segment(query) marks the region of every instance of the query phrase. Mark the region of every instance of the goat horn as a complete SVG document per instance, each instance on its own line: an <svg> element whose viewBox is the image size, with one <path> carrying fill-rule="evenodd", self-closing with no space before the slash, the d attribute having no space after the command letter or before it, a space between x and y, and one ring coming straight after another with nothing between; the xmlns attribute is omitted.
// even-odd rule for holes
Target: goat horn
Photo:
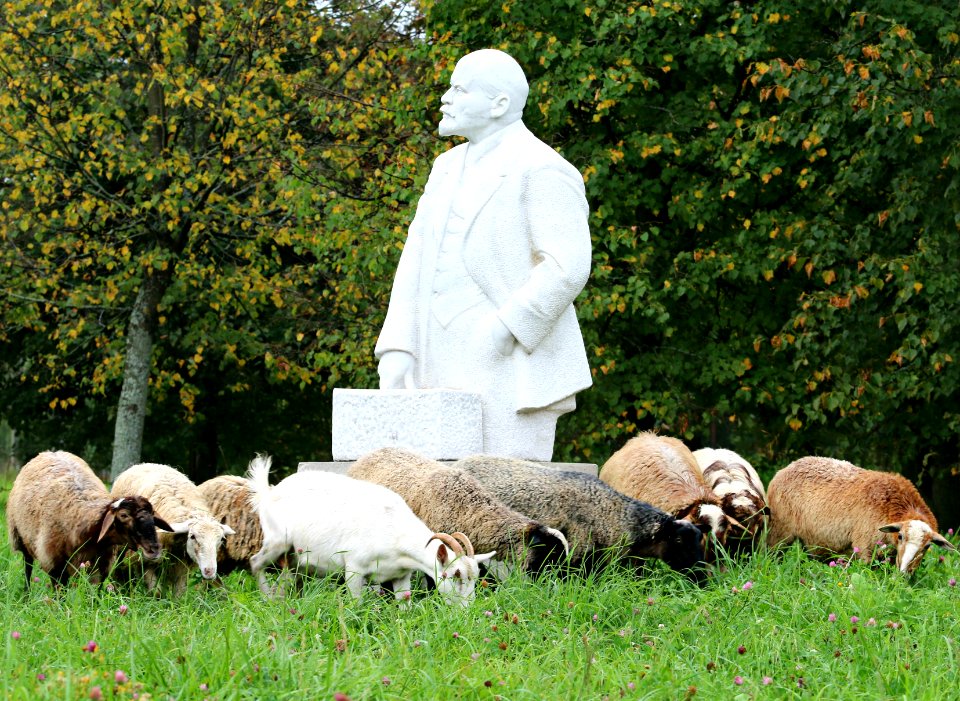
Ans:
<svg viewBox="0 0 960 701"><path fill-rule="evenodd" d="M467 535L458 531L450 534L455 538L463 543L468 557L475 557L475 552L474 547Z"/></svg>
<svg viewBox="0 0 960 701"><path fill-rule="evenodd" d="M434 539L438 540L449 547L456 555L463 555L464 553L463 545L449 534L445 533L434 533L428 541L428 545Z"/></svg>

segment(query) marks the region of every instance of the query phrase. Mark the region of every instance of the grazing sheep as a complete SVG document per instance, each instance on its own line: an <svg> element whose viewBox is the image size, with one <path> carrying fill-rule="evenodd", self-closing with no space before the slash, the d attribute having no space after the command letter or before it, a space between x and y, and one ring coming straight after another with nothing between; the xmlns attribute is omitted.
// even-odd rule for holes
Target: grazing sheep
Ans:
<svg viewBox="0 0 960 701"><path fill-rule="evenodd" d="M229 523L235 535L224 539L219 548L217 559L217 572L222 577L237 569L250 571L249 559L261 549L263 536L258 515L250 504L251 491L246 478L233 475L221 475L199 484L198 488L213 517L222 523Z"/></svg>
<svg viewBox="0 0 960 701"><path fill-rule="evenodd" d="M546 565L562 561L567 553L566 539L559 531L545 526L503 504L470 475L459 468L442 464L401 448L383 448L362 457L351 466L347 474L352 477L382 485L400 494L416 515L433 531L446 532L460 531L468 534L475 547L483 551L493 550L499 553L504 561L519 563L524 572L538 574ZM489 565L502 575L509 567L495 567L493 560Z"/></svg>
<svg viewBox="0 0 960 701"><path fill-rule="evenodd" d="M693 453L706 483L720 501L720 505L725 514L744 526L745 531L733 530L727 535L727 548L733 554L752 550L761 540L770 513L762 480L749 462L731 450L704 448Z"/></svg>
<svg viewBox="0 0 960 701"><path fill-rule="evenodd" d="M148 560L158 560L161 554L156 528L171 530L171 526L156 514L147 498L131 493L111 497L103 483L81 458L64 451L40 453L21 468L10 491L7 506L8 533L12 549L24 554L26 586L30 585L34 560L59 585L63 585L88 562L92 565L92 582L101 583L113 564L116 546L126 545L133 549L141 549Z"/></svg>
<svg viewBox="0 0 960 701"><path fill-rule="evenodd" d="M846 461L823 457L810 456L796 460L776 474L768 485L769 504L772 514L768 542L771 546L786 545L799 538L816 556L857 553L862 561L870 562L877 551L892 545L897 549L896 566L908 578L916 569L931 542L954 552L955 547L939 534L936 519L913 485L899 474L862 469Z"/></svg>
<svg viewBox="0 0 960 701"><path fill-rule="evenodd" d="M708 528L719 544L724 545L731 526L744 531L743 526L722 511L718 498L707 485L691 451L678 439L644 432L631 439L608 459L601 469L599 477L613 488L633 498L648 502L674 516Z"/></svg>
<svg viewBox="0 0 960 701"><path fill-rule="evenodd" d="M250 462L248 475L254 508L258 511L264 536L263 548L251 559L252 570L258 577L262 590L269 594L260 570L281 555L289 552L294 564L321 574L343 571L348 589L354 598L360 598L368 581L375 583L391 582L396 599L403 601L409 598L412 573L418 570L432 578L446 603L466 605L474 598L480 563L489 561L495 553L477 555L464 534L433 533L412 511L399 495L382 486L334 473L313 471L295 473L271 488L268 479L271 459L261 456Z"/></svg>
<svg viewBox="0 0 960 701"><path fill-rule="evenodd" d="M593 476L574 471L565 471L514 458L479 455L458 460L454 465L474 476L481 484L505 504L565 534L571 547L570 563L588 570L609 555L640 559L657 557L674 569L685 573L697 582L704 578L703 530L686 521L679 521L657 508L618 492Z"/></svg>
<svg viewBox="0 0 960 701"><path fill-rule="evenodd" d="M165 577L172 586L175 595L180 596L186 589L189 562L196 563L205 579L214 579L217 574L217 552L225 536L235 534L231 527L218 521L211 513L197 486L184 474L170 466L151 463L143 463L129 468L120 474L113 484L112 493L141 493L151 500L158 514L171 524L174 534L160 536L161 547L171 555L171 561L165 569ZM148 591L157 590L158 582L157 566L148 564L144 573Z"/></svg>

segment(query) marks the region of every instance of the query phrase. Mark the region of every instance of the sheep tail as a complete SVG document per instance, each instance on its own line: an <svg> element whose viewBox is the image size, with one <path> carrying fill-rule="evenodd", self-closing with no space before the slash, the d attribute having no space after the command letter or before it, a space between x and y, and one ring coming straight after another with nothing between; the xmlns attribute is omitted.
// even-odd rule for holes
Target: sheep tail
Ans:
<svg viewBox="0 0 960 701"><path fill-rule="evenodd" d="M249 485L250 493L249 501L254 510L258 510L260 504L267 496L271 488L269 482L269 473L272 461L268 455L258 454L249 464L246 478Z"/></svg>

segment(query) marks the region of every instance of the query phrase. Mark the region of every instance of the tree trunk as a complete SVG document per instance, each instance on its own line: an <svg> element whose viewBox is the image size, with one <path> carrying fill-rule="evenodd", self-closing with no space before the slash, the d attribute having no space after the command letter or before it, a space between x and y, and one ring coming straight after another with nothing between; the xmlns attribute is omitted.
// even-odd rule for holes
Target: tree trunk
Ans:
<svg viewBox="0 0 960 701"><path fill-rule="evenodd" d="M170 274L149 270L135 300L128 326L124 366L124 377L116 416L111 473L111 480L115 479L126 468L140 461L145 417L148 395L154 330L156 326L158 305L169 283Z"/></svg>

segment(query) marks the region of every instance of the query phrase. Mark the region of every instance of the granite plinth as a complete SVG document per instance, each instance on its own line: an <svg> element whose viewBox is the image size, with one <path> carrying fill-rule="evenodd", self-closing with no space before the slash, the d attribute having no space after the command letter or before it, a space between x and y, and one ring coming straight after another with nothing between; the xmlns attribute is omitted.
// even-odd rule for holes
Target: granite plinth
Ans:
<svg viewBox="0 0 960 701"><path fill-rule="evenodd" d="M480 395L466 392L440 389L410 390L372 390L336 388L333 393L332 434L332 454L335 461L351 461L382 447L401 447L438 460L454 460L483 452L482 407Z"/></svg>
<svg viewBox="0 0 960 701"><path fill-rule="evenodd" d="M355 460L345 461L308 461L300 462L297 471L320 470L345 474L353 464ZM534 461L540 465L564 471L576 471L597 476L599 472L598 465L590 463L567 463ZM455 460L440 460L444 464L455 464Z"/></svg>

